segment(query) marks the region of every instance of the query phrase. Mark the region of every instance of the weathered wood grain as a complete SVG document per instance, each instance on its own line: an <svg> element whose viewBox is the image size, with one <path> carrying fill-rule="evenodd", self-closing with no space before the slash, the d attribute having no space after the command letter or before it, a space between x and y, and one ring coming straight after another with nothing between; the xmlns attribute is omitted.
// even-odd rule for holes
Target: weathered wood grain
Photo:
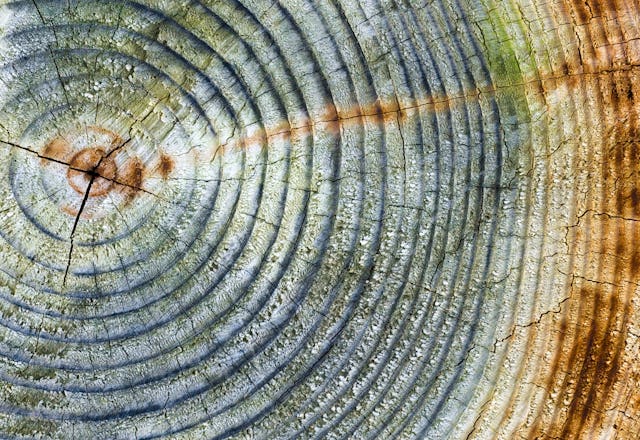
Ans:
<svg viewBox="0 0 640 440"><path fill-rule="evenodd" d="M313 438L452 439L635 439L639 437L638 306L640 215L639 179L640 5L637 1L437 0L340 0L110 1L6 0L0 2L0 438L115 439Z"/></svg>

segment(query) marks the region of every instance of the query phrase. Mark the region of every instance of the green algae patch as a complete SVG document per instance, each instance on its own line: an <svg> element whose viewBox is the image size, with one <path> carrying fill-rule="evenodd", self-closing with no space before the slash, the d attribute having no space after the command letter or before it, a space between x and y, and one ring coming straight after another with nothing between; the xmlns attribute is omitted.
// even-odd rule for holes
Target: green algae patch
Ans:
<svg viewBox="0 0 640 440"><path fill-rule="evenodd" d="M491 80L490 91L494 93L498 102L502 114L515 117L517 123L530 122L531 118L526 95L526 87L528 83L537 80L537 72L527 23L522 16L520 6L513 2L496 2L491 1L483 3L483 7L476 8L470 15L476 32L476 37L479 42Z"/></svg>

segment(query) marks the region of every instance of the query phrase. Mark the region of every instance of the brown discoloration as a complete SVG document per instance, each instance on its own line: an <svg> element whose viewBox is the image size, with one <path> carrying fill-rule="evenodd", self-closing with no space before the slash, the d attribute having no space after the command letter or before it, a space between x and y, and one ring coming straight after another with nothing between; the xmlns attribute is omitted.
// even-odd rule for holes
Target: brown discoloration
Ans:
<svg viewBox="0 0 640 440"><path fill-rule="evenodd" d="M118 182L127 186L135 188L140 188L141 186L144 173L144 166L141 160L136 157L132 157L125 163L122 171L118 170Z"/></svg>
<svg viewBox="0 0 640 440"><path fill-rule="evenodd" d="M105 151L99 148L88 148L76 153L71 160L67 172L67 179L71 187L80 195L84 195L90 182L92 182L88 197L96 197L105 195L111 189L116 178L116 166L113 158L106 155Z"/></svg>
<svg viewBox="0 0 640 440"><path fill-rule="evenodd" d="M93 180L85 205L89 208L111 194L119 194L123 196L125 205L130 204L140 193L146 191L142 188L145 172L145 167L142 161L136 157L129 158L123 165L117 168L115 160L107 155L100 156L98 152L89 154L84 152L77 153L83 160L82 164L76 169L68 168L69 182L76 192L84 196L90 181ZM92 210L86 208L80 213L80 201L75 204L65 204L61 207L62 211L73 217L80 215L83 218L92 218ZM102 156L102 162L98 158Z"/></svg>
<svg viewBox="0 0 640 440"><path fill-rule="evenodd" d="M99 206L106 197L115 194L123 195L125 203L130 203L141 192L145 192L142 187L145 174L145 166L140 159L125 151L122 137L110 130L96 126L87 126L53 139L46 144L38 154L43 167L55 166L48 171L58 173L60 166L66 167L66 181L77 195L77 199L72 199L61 204L60 210L74 217L89 218L95 213L94 207ZM166 179L173 170L175 165L173 158L163 153L159 158L157 166L158 172Z"/></svg>
<svg viewBox="0 0 640 440"><path fill-rule="evenodd" d="M243 132L241 136L229 139L224 143L211 150L212 156L229 148L240 148L263 147L272 139L285 139L294 136L310 136L316 131L326 134L339 136L343 129L362 127L366 124L375 124L389 127L406 122L409 118L418 115L416 111L437 112L447 112L456 107L480 100L483 94L495 94L495 89L489 86L482 89L470 90L454 95L434 95L428 98L400 103L396 100L383 100L379 99L372 103L364 103L338 109L331 102L325 106L321 113L311 117L296 118L295 122L285 120L276 122L257 128L252 127L249 134ZM211 156L206 159L211 160Z"/></svg>
<svg viewBox="0 0 640 440"><path fill-rule="evenodd" d="M164 153L161 153L159 159L158 170L163 179L167 179L172 172L175 166L175 163L172 157L169 156Z"/></svg>
<svg viewBox="0 0 640 440"><path fill-rule="evenodd" d="M540 415L526 435L530 439L555 438L569 439L590 438L605 438L613 432L638 433L638 405L630 406L628 402L640 402L640 380L634 371L638 350L630 350L630 330L640 275L640 202L640 145L637 103L632 102L640 84L637 70L626 68L620 26L612 26L604 21L621 15L620 4L613 1L566 0L566 6L581 37L580 56L568 62L568 73L576 83L564 83L570 89L583 94L591 101L583 113L594 125L585 145L586 169L580 171L588 173L589 181L585 200L577 209L579 217L569 236L573 240L568 243L573 260L570 276L572 281L560 314L552 320L547 350L554 352L547 369L541 369L537 382L549 391L542 408L553 408ZM563 78L555 78L555 84L562 85Z"/></svg>
<svg viewBox="0 0 640 440"><path fill-rule="evenodd" d="M71 206L72 205L67 204L63 204L61 208L62 211L70 216L74 217L74 218L78 215L79 211L79 209Z"/></svg>
<svg viewBox="0 0 640 440"><path fill-rule="evenodd" d="M544 385L550 393L547 403L556 407L551 420L540 420L530 438L535 438L541 435L560 438L580 438L606 426L608 413L621 398L614 390L631 385L635 390L640 383L627 384L628 376L624 366L625 358L636 355L625 351L635 287L639 281L640 254L634 244L640 240L640 224L634 220L638 210L636 186L629 190L623 186L608 199L603 195L597 208L581 217L578 227L583 231L572 245L577 256L572 275L576 277L568 294L570 298L565 309L566 326L560 330L562 337L554 342L556 353L549 370L544 371ZM616 169L602 172L606 188L610 191L621 174L629 174L628 162L620 168L621 160L619 156L612 163Z"/></svg>
<svg viewBox="0 0 640 440"><path fill-rule="evenodd" d="M116 181L119 191L125 195L127 204L131 202L135 197L136 195L142 191L142 185L145 173L145 167L142 161L136 157L132 157L127 160L122 167L118 169Z"/></svg>
<svg viewBox="0 0 640 440"><path fill-rule="evenodd" d="M40 159L43 164L47 164L47 158L51 158L65 163L67 159L71 152L71 147L68 142L68 141L61 137L57 137L46 144L40 155L44 158Z"/></svg>
<svg viewBox="0 0 640 440"><path fill-rule="evenodd" d="M627 20L633 12L634 8L628 9L626 2L607 0L565 0L567 7L571 14L571 20L580 43L579 49L583 72L590 73L596 73L612 69L617 66L630 65L628 38L637 30L627 29L625 23L631 23Z"/></svg>
<svg viewBox="0 0 640 440"><path fill-rule="evenodd" d="M578 227L585 231L574 244L574 249L582 257L577 259L574 269L574 282L568 293L570 298L564 306L562 317L555 321L557 339L551 343L554 354L548 369L541 371L540 381L549 392L545 406L552 406L556 409L538 421L528 438L582 438L606 426L608 412L620 399L615 390L630 384L624 382L627 373L624 361L627 355L625 348L631 311L631 300L639 277L637 270L640 259L638 252L627 244L640 239L640 225L611 215L592 212L583 216ZM611 200L612 205L618 204L616 200Z"/></svg>

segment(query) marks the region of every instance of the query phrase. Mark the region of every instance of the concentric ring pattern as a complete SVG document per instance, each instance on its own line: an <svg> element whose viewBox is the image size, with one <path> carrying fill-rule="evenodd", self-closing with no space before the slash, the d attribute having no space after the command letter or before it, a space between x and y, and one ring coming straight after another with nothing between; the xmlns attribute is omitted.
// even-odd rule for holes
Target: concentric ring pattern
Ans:
<svg viewBox="0 0 640 440"><path fill-rule="evenodd" d="M141 439L445 438L632 439L640 437L639 349L640 130L639 123L640 5L634 0L464 0L253 0L185 1L18 0L0 4L0 438Z"/></svg>

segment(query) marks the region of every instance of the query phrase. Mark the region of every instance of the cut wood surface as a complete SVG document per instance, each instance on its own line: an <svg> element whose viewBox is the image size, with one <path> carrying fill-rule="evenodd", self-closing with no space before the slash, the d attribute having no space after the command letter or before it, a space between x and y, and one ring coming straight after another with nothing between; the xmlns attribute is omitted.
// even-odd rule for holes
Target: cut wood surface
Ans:
<svg viewBox="0 0 640 440"><path fill-rule="evenodd" d="M0 0L0 439L541 439L639 439L640 433L640 4L637 0L165 0Z"/></svg>

